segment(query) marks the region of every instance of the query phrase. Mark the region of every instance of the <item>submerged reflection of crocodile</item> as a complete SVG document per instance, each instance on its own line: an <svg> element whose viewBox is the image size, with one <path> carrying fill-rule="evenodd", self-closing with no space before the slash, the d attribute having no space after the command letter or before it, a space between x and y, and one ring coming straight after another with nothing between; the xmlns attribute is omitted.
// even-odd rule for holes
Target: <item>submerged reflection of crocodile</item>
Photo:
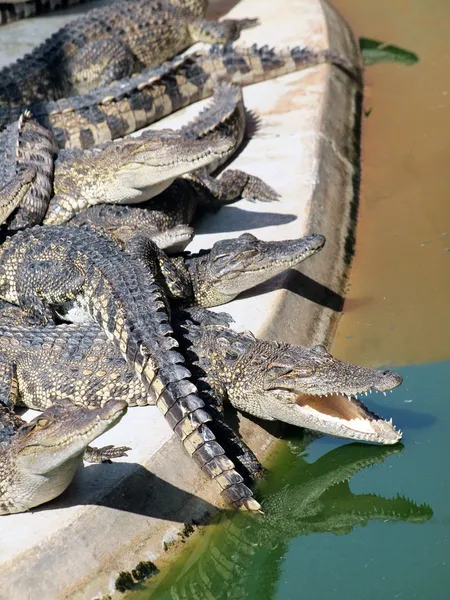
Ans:
<svg viewBox="0 0 450 600"><path fill-rule="evenodd" d="M355 526L365 526L370 520L424 522L430 519L433 513L430 506L416 503L402 496L387 498L373 494L353 494L349 486L349 479L363 468L380 463L390 456L402 452L403 446L378 447L352 443L332 450L311 464L295 451L284 457L282 472L289 473L288 483L278 471L268 478L263 509L265 513L263 517L229 513L222 516L219 528L211 528L200 542L203 550L195 553L198 557L193 563L193 549L172 567L170 575L157 586L157 579L142 597L151 598L181 600L270 599L276 594L273 587L280 578L277 572L290 542L297 537L314 533L350 534ZM276 486L276 491L268 491Z"/></svg>

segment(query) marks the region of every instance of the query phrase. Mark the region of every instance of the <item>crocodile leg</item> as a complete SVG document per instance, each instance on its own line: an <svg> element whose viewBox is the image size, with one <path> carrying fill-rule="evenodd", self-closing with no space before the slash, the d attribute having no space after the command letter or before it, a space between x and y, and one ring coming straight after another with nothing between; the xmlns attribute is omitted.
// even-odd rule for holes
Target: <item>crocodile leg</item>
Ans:
<svg viewBox="0 0 450 600"><path fill-rule="evenodd" d="M279 199L279 194L259 178L242 171L234 169L228 169L217 179L211 176L205 171L196 171L185 176L193 188L199 199L199 201L206 205L210 204L215 207L234 202L241 198L253 201L271 202Z"/></svg>
<svg viewBox="0 0 450 600"><path fill-rule="evenodd" d="M112 462L112 458L119 458L128 456L127 451L132 449L130 447L109 445L100 448L89 446L87 446L83 456L83 460L90 463L99 463Z"/></svg>

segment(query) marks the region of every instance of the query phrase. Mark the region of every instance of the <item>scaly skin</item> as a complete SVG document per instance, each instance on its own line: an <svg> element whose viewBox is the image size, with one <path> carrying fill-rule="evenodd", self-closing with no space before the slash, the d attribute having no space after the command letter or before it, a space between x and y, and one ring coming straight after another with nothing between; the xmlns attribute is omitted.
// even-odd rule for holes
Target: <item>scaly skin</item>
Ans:
<svg viewBox="0 0 450 600"><path fill-rule="evenodd" d="M43 223L49 225L62 224L81 210L88 206L106 202L129 204L144 202L163 191L178 177L186 172L200 168L211 162L227 158L236 148L233 140L225 137L214 139L186 139L175 130L166 129L155 131L146 131L138 137L127 138L119 142L108 142L104 145L88 150L56 166L54 185L55 195L51 201Z"/></svg>
<svg viewBox="0 0 450 600"><path fill-rule="evenodd" d="M20 206L24 201L27 195L32 188L36 181L37 174L35 168L30 168L17 175L16 175L7 183L0 188L0 223L5 222L16 209L20 211Z"/></svg>
<svg viewBox="0 0 450 600"><path fill-rule="evenodd" d="M192 296L182 300L187 305L195 305L203 307L210 307L224 304L236 298L239 294L264 282L284 271L299 264L322 249L325 243L325 238L317 234L312 234L298 239L268 242L260 240L250 233L245 233L234 239L226 239L215 243L210 250L202 251L198 254L188 255L184 260L184 268L188 271L192 285Z"/></svg>
<svg viewBox="0 0 450 600"><path fill-rule="evenodd" d="M194 306L209 307L227 303L243 292L302 262L322 249L325 243L325 238L317 233L297 239L272 242L263 242L248 232L234 239L228 239L216 242L210 250L203 250L198 255L187 253L183 255L169 258L146 234L136 234L124 244L126 252L141 262L157 279L169 298L185 306Z"/></svg>
<svg viewBox="0 0 450 600"><path fill-rule="evenodd" d="M203 199L211 187L210 196L220 196L220 203L233 200L237 197L255 195L262 200L271 200L277 197L274 191L257 178L239 171L227 171L221 181L211 178L206 169L211 170L229 158L241 144L245 128L245 116L241 88L227 84L217 86L212 104L202 111L197 118L178 131L168 130L148 131L137 137L114 142L107 142L90 150L66 150L59 153L53 178L53 162L54 147L51 134L36 122L27 111L20 117L18 131L13 131L0 174L0 181L13 181L16 171L20 173L27 168L37 170L36 179L7 228L12 231L41 223L44 216L46 224L62 224L89 205L101 202L144 202L169 185L175 176L195 169L195 178L207 182L201 194ZM133 233L130 224L137 230L146 224L137 219L119 224L113 232L98 219L89 219L89 224L96 229L112 234L120 239ZM168 234L157 235L158 229L145 228L160 244L185 245L192 236L192 229L185 226L174 230L175 241L168 240ZM170 206L171 201L183 201L178 196L178 185L174 196L170 189L161 200ZM197 192L190 191L191 203L197 202ZM197 183L186 181L187 186L197 190ZM49 201L53 191L56 195Z"/></svg>
<svg viewBox="0 0 450 600"><path fill-rule="evenodd" d="M171 184L178 175L189 172L189 185L197 191L197 180L201 179L207 189L213 187L215 196L220 196L216 204L233 201L238 197L255 196L263 201L275 199L277 195L257 178L238 171L227 171L224 178L217 181L209 177L209 173L225 162L241 145L245 130L245 114L241 88L227 84L217 85L212 104L200 113L197 118L178 131L166 130L146 131L138 137L128 138L119 142L107 142L90 150L65 150L60 153L55 167L54 194L44 220L44 224L55 225L64 224L87 207L101 203L141 204L157 195ZM169 189L162 200L171 208L172 201L178 199L178 192L174 195ZM129 229L132 224L137 231L144 224L136 217L133 224L129 217L124 225ZM95 217L88 220L91 226L102 229L102 221ZM178 223L173 218L171 228ZM77 224L83 223L78 219Z"/></svg>
<svg viewBox="0 0 450 600"><path fill-rule="evenodd" d="M90 410L68 403L52 405L29 423L21 423L17 417L10 415L7 409L1 409L0 422L0 515L22 512L49 501L60 495L70 484L89 444L100 435L119 422L128 409L124 401L111 400L101 408Z"/></svg>
<svg viewBox="0 0 450 600"><path fill-rule="evenodd" d="M358 400L337 398L309 398L311 408L295 401L300 394L358 394L369 389L387 391L399 385L402 378L394 373L365 368L342 362L321 350L258 340L248 333L238 333L219 324L227 323L227 317L196 309L174 314L177 338L185 349L191 367L216 416L220 418L223 402L227 400L238 409L262 418L276 419L321 432L352 439L391 444L399 440L401 435L390 423L377 417ZM106 337L96 324L50 326L34 329L16 326L15 308L11 307L8 315L3 310L0 331L0 400L21 403L38 411L46 408L53 397L65 398L87 407L97 407L111 397L122 399L129 405L144 405L155 402L146 393L146 388L111 345L106 344Z"/></svg>
<svg viewBox="0 0 450 600"><path fill-rule="evenodd" d="M217 209L221 206L242 197L250 200L271 201L278 199L278 195L258 178L236 170L228 170L217 180L210 178L206 170L177 179L165 190L148 202L140 202L137 206L101 204L88 207L73 215L73 202L63 204L59 199L53 199L46 214L45 224L64 224L69 217L68 225L89 226L106 234L124 243L136 232L144 233L151 237L160 248L183 249L193 235L193 230L188 226L192 221L199 205L208 209ZM214 96L214 102L200 113L197 118L178 131L189 139L209 139L214 140L225 135L234 142L236 148L241 144L245 129L245 113L241 88L227 84L220 84ZM81 199L79 179L72 178L76 186L77 208L81 208L80 202L91 203L90 191ZM217 162L208 164L208 171L218 167ZM58 163L56 170L58 180Z"/></svg>
<svg viewBox="0 0 450 600"><path fill-rule="evenodd" d="M160 64L178 54L197 41L225 43L236 40L242 28L254 25L255 21L228 21L220 23L199 18L206 10L207 4L205 0L173 1L137 0L117 1L90 11L65 25L33 51L11 65L0 70L0 104L6 107L19 106L35 102L46 102L66 96L81 94Z"/></svg>
<svg viewBox="0 0 450 600"><path fill-rule="evenodd" d="M41 222L46 212L53 188L54 158L56 147L51 133L37 123L32 117L30 111L25 110L21 115L18 122L9 125L5 131L0 134L0 153L2 157L0 161L0 187L15 183L18 177L22 176L32 168L35 172L35 179L32 185L21 200L20 205L8 223L8 227L13 230L33 225ZM2 217L1 222L5 221L6 215Z"/></svg>
<svg viewBox="0 0 450 600"><path fill-rule="evenodd" d="M183 357L173 349L178 345L173 337L166 310L164 294L144 267L120 251L112 241L86 230L63 227L36 227L17 233L0 247L0 297L10 302L19 304L30 314L44 322L50 319L50 305L59 306L76 299L82 307L100 326L138 376L152 402L156 404L189 453L206 474L213 478L219 486L224 499L235 506L258 511L259 506L219 444L206 424L211 418L205 410L203 401L196 395L197 389L189 380L190 372L183 365Z"/></svg>
<svg viewBox="0 0 450 600"><path fill-rule="evenodd" d="M168 582L158 580L158 596L181 600L190 600L194 595L197 600L257 599L277 597L273 586L280 580L279 569L290 543L300 536L319 534L348 535L357 527L363 527L373 520L382 520L388 528L392 522L424 523L434 515L431 507L400 496L387 498L374 494L353 494L348 480L363 469L379 464L402 451L402 446L380 448L356 444L345 445L330 451L311 464L302 456L305 444L297 451L284 454L283 473L289 472L289 482L284 482L276 470L269 478L269 486L263 503L264 517L249 518L244 515L222 515L219 527L213 528L200 548L190 548L190 562L174 581L173 570L167 577ZM151 583L147 594L151 595Z"/></svg>
<svg viewBox="0 0 450 600"><path fill-rule="evenodd" d="M54 102L34 104L30 106L33 114L41 124L51 131L59 148L85 148L126 135L142 128L178 110L213 94L217 80L244 85L248 85L280 76L312 66L328 62L337 66L356 80L360 80L359 70L345 59L328 50L315 52L306 48L271 49L266 46L239 49L228 46L213 46L209 54L188 57L152 71L143 73L93 91L89 94L62 99ZM22 112L22 107L10 106L0 108L0 130L4 129L7 124L17 120ZM0 138L0 152L7 142Z"/></svg>
<svg viewBox="0 0 450 600"><path fill-rule="evenodd" d="M226 399L236 408L257 417L268 420L277 420L338 437L384 444L396 444L403 436L390 421L386 421L370 411L363 403L353 396L374 391L386 393L401 384L403 378L394 372L377 370L345 363L335 358L322 346L310 348L256 339L250 332L238 333L220 325L207 325L196 327L192 325L175 329L178 339L182 340L185 354L190 364L195 366L193 373L206 381L202 388L219 407ZM205 323L202 312L195 318Z"/></svg>

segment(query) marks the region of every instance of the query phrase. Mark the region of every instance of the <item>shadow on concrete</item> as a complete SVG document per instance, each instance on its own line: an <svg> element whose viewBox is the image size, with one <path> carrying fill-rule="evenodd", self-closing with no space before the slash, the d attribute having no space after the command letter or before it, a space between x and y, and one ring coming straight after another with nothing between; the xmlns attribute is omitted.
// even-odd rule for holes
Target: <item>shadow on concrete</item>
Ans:
<svg viewBox="0 0 450 600"><path fill-rule="evenodd" d="M210 3L206 16L206 18L211 19L217 19L224 16L236 6L242 0L220 0L222 1ZM256 15L248 15L249 18L256 17Z"/></svg>
<svg viewBox="0 0 450 600"><path fill-rule="evenodd" d="M207 227L201 227L209 233L215 233L239 231L244 231L289 223L297 219L297 216L293 214L281 214L273 212L262 213L250 211L234 206L225 206L220 208L221 218L217 219L213 216L208 220L208 215L204 215L202 221L207 218Z"/></svg>
<svg viewBox="0 0 450 600"><path fill-rule="evenodd" d="M198 512L202 514L213 512L217 508L196 496L177 487L155 475L142 466L135 463L114 462L109 464L101 464L89 465L78 471L74 480L67 490L58 498L33 510L33 512L66 508L78 505L95 505L128 512L149 517L183 523L186 517L186 507L194 501L198 506ZM104 487L113 488L110 492L102 493L102 481L109 484Z"/></svg>
<svg viewBox="0 0 450 600"><path fill-rule="evenodd" d="M344 303L344 297L338 294L326 286L312 279L308 276L295 269L291 269L247 291L239 296L240 298L257 296L275 290L284 289L292 292L323 307L328 308L336 312L342 312Z"/></svg>

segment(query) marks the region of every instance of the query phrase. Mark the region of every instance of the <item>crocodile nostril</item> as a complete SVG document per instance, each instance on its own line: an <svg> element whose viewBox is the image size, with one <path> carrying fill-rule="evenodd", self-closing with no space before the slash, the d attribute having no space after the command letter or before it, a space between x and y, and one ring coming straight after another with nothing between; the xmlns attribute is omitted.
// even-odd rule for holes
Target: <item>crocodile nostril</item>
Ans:
<svg viewBox="0 0 450 600"><path fill-rule="evenodd" d="M391 373L392 372L388 370L384 370L383 372L382 370L382 375L390 375Z"/></svg>

